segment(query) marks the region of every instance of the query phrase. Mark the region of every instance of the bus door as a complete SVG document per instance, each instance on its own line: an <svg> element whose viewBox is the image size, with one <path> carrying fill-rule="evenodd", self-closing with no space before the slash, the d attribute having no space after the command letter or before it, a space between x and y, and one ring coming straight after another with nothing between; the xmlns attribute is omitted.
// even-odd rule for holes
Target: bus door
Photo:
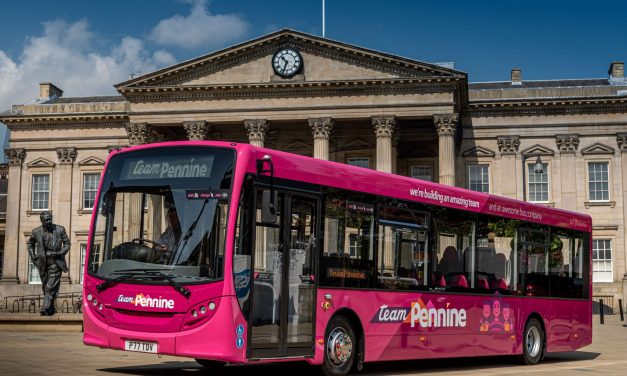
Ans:
<svg viewBox="0 0 627 376"><path fill-rule="evenodd" d="M277 215L276 223L261 223L262 190L257 191L255 236L253 237L254 263L252 307L250 315L249 358L267 358L313 356L314 340L315 258L317 253L319 226L319 197L315 196L275 189L275 207Z"/></svg>

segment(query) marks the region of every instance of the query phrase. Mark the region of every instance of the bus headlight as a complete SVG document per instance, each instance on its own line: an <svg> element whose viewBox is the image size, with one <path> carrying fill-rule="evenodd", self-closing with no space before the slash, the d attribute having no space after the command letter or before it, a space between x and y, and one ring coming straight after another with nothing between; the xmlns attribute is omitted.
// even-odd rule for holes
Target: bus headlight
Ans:
<svg viewBox="0 0 627 376"><path fill-rule="evenodd" d="M195 305L189 308L187 312L186 317L182 325L182 330L190 329L201 325L210 319L216 311L219 303L219 299L213 299Z"/></svg>

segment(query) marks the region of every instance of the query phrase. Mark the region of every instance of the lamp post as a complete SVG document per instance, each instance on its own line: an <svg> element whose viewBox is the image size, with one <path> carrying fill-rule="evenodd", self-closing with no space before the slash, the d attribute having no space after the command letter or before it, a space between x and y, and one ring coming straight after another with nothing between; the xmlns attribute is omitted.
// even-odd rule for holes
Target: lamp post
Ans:
<svg viewBox="0 0 627 376"><path fill-rule="evenodd" d="M522 168L523 176L523 201L527 201L526 190L526 160L531 157L533 157L533 155L529 155L527 156L523 155L522 160L522 164L523 170ZM542 161L540 155L538 155L536 161L534 165L534 173L541 174L544 172L543 167Z"/></svg>

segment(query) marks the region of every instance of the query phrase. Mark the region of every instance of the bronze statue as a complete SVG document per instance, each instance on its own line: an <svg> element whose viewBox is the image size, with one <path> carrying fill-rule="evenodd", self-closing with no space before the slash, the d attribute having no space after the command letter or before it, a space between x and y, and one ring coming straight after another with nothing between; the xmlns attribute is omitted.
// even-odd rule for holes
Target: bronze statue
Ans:
<svg viewBox="0 0 627 376"><path fill-rule="evenodd" d="M44 296L44 302L40 314L50 316L55 315L55 300L58 294L60 286L61 272L68 272L68 268L65 257L70 248L70 242L64 227L52 223L52 213L45 211L40 214L41 226L33 229L27 244L27 247L31 260L38 270L41 279Z"/></svg>

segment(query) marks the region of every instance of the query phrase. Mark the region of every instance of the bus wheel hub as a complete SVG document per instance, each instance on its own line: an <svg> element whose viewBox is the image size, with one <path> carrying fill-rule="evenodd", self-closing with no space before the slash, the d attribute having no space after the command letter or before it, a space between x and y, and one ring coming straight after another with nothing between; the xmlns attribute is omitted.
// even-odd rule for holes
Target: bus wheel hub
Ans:
<svg viewBox="0 0 627 376"><path fill-rule="evenodd" d="M327 344L327 350L328 356L334 366L340 366L344 364L350 357L352 353L353 344L351 339L347 332L342 328L335 328L329 336Z"/></svg>

